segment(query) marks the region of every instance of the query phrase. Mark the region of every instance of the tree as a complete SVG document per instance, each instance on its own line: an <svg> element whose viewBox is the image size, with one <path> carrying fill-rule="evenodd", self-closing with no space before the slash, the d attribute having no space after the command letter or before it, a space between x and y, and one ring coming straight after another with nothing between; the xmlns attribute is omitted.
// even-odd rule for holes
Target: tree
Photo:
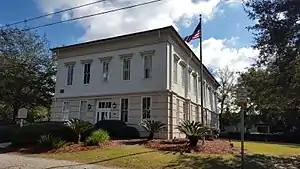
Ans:
<svg viewBox="0 0 300 169"><path fill-rule="evenodd" d="M251 90L250 95L251 102L254 102L261 114L262 118L271 122L282 121L287 131L297 126L299 129L300 117L300 99L298 95L300 92L300 9L300 3L296 0L283 0L279 1L269 0L248 0L245 4L245 9L250 19L258 21L254 25L249 27L253 32L255 43L252 47L256 48L260 52L256 62L251 69L241 75L244 84Z"/></svg>
<svg viewBox="0 0 300 169"><path fill-rule="evenodd" d="M0 29L0 63L1 61L0 70L0 102L4 105L10 107L12 110L12 117L14 121L19 108L25 107L29 109L38 106L50 107L51 101L51 97L53 96L55 83L54 78L56 71L55 63L47 46L46 38L38 36L36 32L26 31L16 28L8 28L10 27Z"/></svg>
<svg viewBox="0 0 300 169"><path fill-rule="evenodd" d="M164 129L165 128L165 124L159 121L151 120L145 119L147 120L143 120L139 125L143 127L143 128L149 132L148 140L153 140L154 136L154 134Z"/></svg>
<svg viewBox="0 0 300 169"><path fill-rule="evenodd" d="M209 131L209 129L203 126L200 122L197 122L193 121L191 122L187 120L182 122L181 122L179 126L177 126L177 129L181 132L185 134L189 140L189 147L196 148L199 140L202 139L204 140L205 135L207 135Z"/></svg>

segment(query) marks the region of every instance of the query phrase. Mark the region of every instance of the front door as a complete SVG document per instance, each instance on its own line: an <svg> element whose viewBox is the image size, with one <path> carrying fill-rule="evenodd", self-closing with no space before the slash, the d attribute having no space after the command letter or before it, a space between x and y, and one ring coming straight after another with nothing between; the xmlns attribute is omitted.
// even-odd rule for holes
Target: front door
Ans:
<svg viewBox="0 0 300 169"><path fill-rule="evenodd" d="M96 118L96 122L103 120L106 120L111 118L111 102L109 101L98 101L97 103Z"/></svg>

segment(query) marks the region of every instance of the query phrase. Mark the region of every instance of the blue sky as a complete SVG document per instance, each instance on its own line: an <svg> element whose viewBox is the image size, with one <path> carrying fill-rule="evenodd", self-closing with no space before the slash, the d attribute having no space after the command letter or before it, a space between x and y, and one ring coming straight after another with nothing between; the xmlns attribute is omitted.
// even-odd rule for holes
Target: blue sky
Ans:
<svg viewBox="0 0 300 169"><path fill-rule="evenodd" d="M203 50L205 55L204 62L214 68L228 66L233 66L242 69L248 65L250 61L246 59L253 56L253 49L250 47L252 42L252 34L244 28L254 23L249 20L238 0L231 0L231 3L220 0L207 0L211 2L184 0L166 0L171 1L163 4L156 3L151 6L141 8L141 10L137 9L92 18L80 21L77 21L40 28L35 31L42 35L46 35L51 47L73 44L79 42L92 40L154 28L165 26L172 24L178 28L179 32L182 36L188 35L198 23L198 14L202 13L204 18L203 29ZM0 11L0 24L3 25L56 11L91 2L92 0L75 0L71 1L61 0L12 0L1 2ZM77 11L49 17L23 23L18 25L20 27L26 26L31 27L51 23L65 19L103 11L112 8L99 4L81 11ZM199 47L196 40L191 46L195 51ZM121 7L117 2L121 0L112 0L114 7ZM133 4L137 2L148 0L133 0L129 2ZM191 23L187 28L186 22ZM152 9L156 16L151 14ZM178 6L182 6L181 10Z"/></svg>

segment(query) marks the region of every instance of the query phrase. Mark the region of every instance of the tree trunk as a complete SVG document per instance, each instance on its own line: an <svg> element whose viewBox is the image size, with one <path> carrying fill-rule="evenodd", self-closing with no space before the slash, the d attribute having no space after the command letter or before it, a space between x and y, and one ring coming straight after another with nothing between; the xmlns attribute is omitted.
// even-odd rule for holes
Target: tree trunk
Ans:
<svg viewBox="0 0 300 169"><path fill-rule="evenodd" d="M189 146L194 148L197 147L198 139L198 137L192 136L190 137L189 138Z"/></svg>
<svg viewBox="0 0 300 169"><path fill-rule="evenodd" d="M16 122L16 118L18 113L19 108L17 107L13 107L13 115L12 119L15 123Z"/></svg>
<svg viewBox="0 0 300 169"><path fill-rule="evenodd" d="M78 145L81 141L81 134L79 132L78 137Z"/></svg>
<svg viewBox="0 0 300 169"><path fill-rule="evenodd" d="M151 133L150 131L148 138L148 140L153 140L154 138L154 133Z"/></svg>

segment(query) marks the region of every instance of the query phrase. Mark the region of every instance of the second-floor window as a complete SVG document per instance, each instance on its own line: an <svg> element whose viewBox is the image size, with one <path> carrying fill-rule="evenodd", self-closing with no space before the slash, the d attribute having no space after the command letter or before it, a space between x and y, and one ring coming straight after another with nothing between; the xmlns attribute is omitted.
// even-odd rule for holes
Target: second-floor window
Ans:
<svg viewBox="0 0 300 169"><path fill-rule="evenodd" d="M68 65L67 66L67 85L72 85L73 81L74 67L74 65L72 64Z"/></svg>
<svg viewBox="0 0 300 169"><path fill-rule="evenodd" d="M109 75L109 62L108 61L104 61L103 64L103 81L106 82L108 81Z"/></svg>
<svg viewBox="0 0 300 169"><path fill-rule="evenodd" d="M144 61L144 78L147 79L151 77L152 73L152 55L148 54L150 55L146 55L143 57Z"/></svg>
<svg viewBox="0 0 300 169"><path fill-rule="evenodd" d="M185 86L185 77L184 66L181 66L181 80L182 86Z"/></svg>
<svg viewBox="0 0 300 169"><path fill-rule="evenodd" d="M177 83L177 68L178 70L177 64L178 60L174 59L173 68L173 79L174 83Z"/></svg>
<svg viewBox="0 0 300 169"><path fill-rule="evenodd" d="M90 74L91 64L89 63L84 63L84 84L89 84L90 82Z"/></svg>
<svg viewBox="0 0 300 169"><path fill-rule="evenodd" d="M193 84L194 94L197 95L197 77L195 76L193 76Z"/></svg>
<svg viewBox="0 0 300 169"><path fill-rule="evenodd" d="M130 70L131 64L131 59L129 58L124 58L123 61L123 80L130 80L130 76L131 72Z"/></svg>

